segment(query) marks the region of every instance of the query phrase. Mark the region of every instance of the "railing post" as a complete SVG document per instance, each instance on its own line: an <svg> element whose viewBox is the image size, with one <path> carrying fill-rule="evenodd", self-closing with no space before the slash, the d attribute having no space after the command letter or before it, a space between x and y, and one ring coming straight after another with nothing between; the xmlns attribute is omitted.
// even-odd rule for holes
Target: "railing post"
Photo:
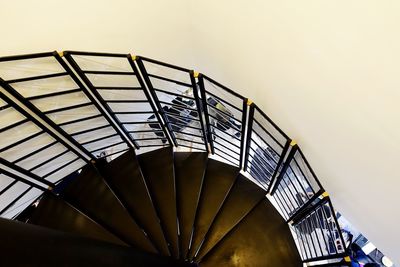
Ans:
<svg viewBox="0 0 400 267"><path fill-rule="evenodd" d="M286 159L280 172L278 177L275 179L275 183L274 184L271 182L269 187L267 191L271 193L272 196L274 194L278 187L286 172L286 171L290 165L291 161L294 157L294 156L298 149L296 142L292 141L291 141L289 145L290 148L291 146L291 149ZM281 159L285 158L284 157L284 155L283 155ZM277 168L278 170L280 166L277 166Z"/></svg>
<svg viewBox="0 0 400 267"><path fill-rule="evenodd" d="M207 151L209 152L208 144L205 127L202 114L202 108L203 110L207 107L202 107L202 103L201 105L199 94L198 91L198 87L195 79L199 77L200 75L201 74L193 71L190 72L190 77L193 90L193 93L196 103L198 114L200 120L200 124L202 129L202 132L206 150Z"/></svg>
<svg viewBox="0 0 400 267"><path fill-rule="evenodd" d="M285 144L278 162L273 174L271 178L271 181L267 190L267 192L270 192L270 190L273 184L276 179L276 177L278 174L279 170L281 167L288 152L290 147L291 141L292 140L288 139Z"/></svg>
<svg viewBox="0 0 400 267"><path fill-rule="evenodd" d="M154 103L154 99L152 99L149 93L141 76L145 77L144 76L139 70L136 66L134 62L135 60L137 63L137 56L133 56L129 54L128 56L128 60L132 68L135 73L140 85L142 88L145 95L149 102L152 109L153 110L156 117L159 122L162 129L170 145L173 146L173 143L171 139L170 133L167 129L165 125L166 123L162 120L157 108Z"/></svg>
<svg viewBox="0 0 400 267"><path fill-rule="evenodd" d="M68 72L71 77L85 93L85 94L93 103L104 117L110 124L114 129L126 143L130 148L134 148L139 149L139 146L136 141L135 141L121 124L120 120L116 117L106 103L102 99L99 93L97 92L92 83L83 72L79 66L68 52L62 53L62 54L87 86L87 88L77 79L72 71L64 61L61 57L61 55L55 52L54 56L61 66ZM89 90L95 96L93 96L86 90Z"/></svg>
<svg viewBox="0 0 400 267"><path fill-rule="evenodd" d="M241 146L240 153L239 168L242 169L243 167L243 159L245 151L245 137L246 129L248 128L247 121L248 105L249 101L246 97L243 101L242 113L241 134Z"/></svg>
<svg viewBox="0 0 400 267"><path fill-rule="evenodd" d="M328 205L329 205L331 209L333 214L332 215L335 222L337 228L339 232L339 234L342 244L344 251L347 252L346 249L346 245L344 240L343 235L338 222L333 205L329 196L329 195L325 198L327 198Z"/></svg>
<svg viewBox="0 0 400 267"><path fill-rule="evenodd" d="M313 197L308 200L302 207L290 216L287 220L288 223L294 220L296 217L301 216L301 214L305 212L315 200L317 200L320 196L324 194L325 190L322 188L317 192L315 193Z"/></svg>
<svg viewBox="0 0 400 267"><path fill-rule="evenodd" d="M213 142L211 129L208 111L207 101L206 92L205 94L204 80L203 75L200 73L198 78L199 86L202 102L203 109L205 120L206 125L207 129L207 135L211 150L212 155L213 154L215 153L214 146Z"/></svg>
<svg viewBox="0 0 400 267"><path fill-rule="evenodd" d="M19 112L37 125L56 140L60 142L72 151L78 155L80 155L83 160L87 162L91 160L95 160L95 157L86 149L74 139L69 135L59 126L40 112L35 106L28 101L6 82L0 78L0 85L6 91L20 102L30 110L59 134L68 141L66 142L61 138L54 132L41 122L32 115L22 107L21 107L11 99L7 96L4 93L0 92L0 96L11 106ZM82 152L86 156L82 158ZM71 146L68 142L69 142L74 146Z"/></svg>
<svg viewBox="0 0 400 267"><path fill-rule="evenodd" d="M248 102L249 108L249 112L247 124L246 139L245 147L245 151L244 166L243 170L246 172L248 167L248 161L250 150L251 143L252 137L252 133L254 117L254 110L255 112L254 103L249 101Z"/></svg>
<svg viewBox="0 0 400 267"><path fill-rule="evenodd" d="M178 146L175 135L174 134L172 130L162 107L155 92L151 82L148 74L142 60L138 55L136 59L138 66L146 84L155 103L158 109L158 111L162 118L165 123L167 129L172 139L174 146Z"/></svg>

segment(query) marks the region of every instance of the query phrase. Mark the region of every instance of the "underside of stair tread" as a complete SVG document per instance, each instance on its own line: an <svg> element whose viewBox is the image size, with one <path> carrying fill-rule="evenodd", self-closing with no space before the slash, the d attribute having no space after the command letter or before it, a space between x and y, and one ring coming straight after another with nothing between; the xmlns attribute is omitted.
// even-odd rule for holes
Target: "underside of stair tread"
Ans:
<svg viewBox="0 0 400 267"><path fill-rule="evenodd" d="M211 249L237 224L261 201L265 198L266 192L255 184L242 175L239 175L236 180L234 185L215 219L213 222L211 227L207 233L204 241L199 252L196 256L195 260L198 261Z"/></svg>
<svg viewBox="0 0 400 267"><path fill-rule="evenodd" d="M207 153L195 152L196 153L186 152L174 153L175 175L177 195L177 204L180 229L180 247L181 257L185 258L188 252L197 207L203 179L207 163L208 155Z"/></svg>
<svg viewBox="0 0 400 267"><path fill-rule="evenodd" d="M47 243L42 244L44 249L55 250L54 255L62 255L60 250L73 246L67 254L72 265L159 266L198 266L202 267L215 266L270 266L301 267L302 263L288 225L265 196L266 192L241 174L239 168L208 158L208 153L196 152L173 152L172 147L167 147L136 156L135 151L131 149L109 163L99 159L95 165L87 164L78 175L65 180L58 188L61 195L46 193L29 217L29 223L49 228L41 228L44 232L53 229L65 234L64 239L57 233L49 238L44 237L44 242L52 242L59 247L53 248ZM34 259L40 259L44 254L35 255L27 254ZM75 244L74 238L84 238ZM104 253L97 258L96 253ZM53 263L54 257L47 261ZM80 262L76 257L83 257Z"/></svg>
<svg viewBox="0 0 400 267"><path fill-rule="evenodd" d="M280 266L291 267L299 267L303 266L295 244L292 237L288 226L284 220L269 201L267 200L261 202L227 235L204 257L200 263L200 267L231 266L274 267Z"/></svg>
<svg viewBox="0 0 400 267"><path fill-rule="evenodd" d="M61 231L77 234L82 236L105 241L120 245L126 245L126 244L77 210L61 199L51 194L46 194L40 201L39 205L33 212L29 220L29 223Z"/></svg>
<svg viewBox="0 0 400 267"><path fill-rule="evenodd" d="M150 241L122 205L95 168L91 164L84 168L79 176L67 185L63 193L64 198L70 203L86 215L101 225L120 239L133 246L144 251L156 253L157 251Z"/></svg>
<svg viewBox="0 0 400 267"><path fill-rule="evenodd" d="M170 256L170 255L167 243L164 236L159 220L149 195L146 184L142 175L140 167L133 150L130 150L109 163L103 164L100 168L101 172L108 184L124 205L133 215L135 220L146 232L149 237L162 255Z"/></svg>
<svg viewBox="0 0 400 267"><path fill-rule="evenodd" d="M195 221L194 226L192 242L188 256L189 259L193 259L197 250L200 246L211 224L225 200L239 173L239 168L225 164L215 160L209 159L208 162L206 172L204 178L200 197Z"/></svg>
<svg viewBox="0 0 400 267"><path fill-rule="evenodd" d="M117 266L154 267L188 267L192 265L186 263L177 261L171 258L144 252L136 250L130 247L121 246L97 240L33 225L10 220L0 219L0 225L2 242L0 242L0 250L4 256L1 261L2 266Z"/></svg>
<svg viewBox="0 0 400 267"><path fill-rule="evenodd" d="M176 197L174 171L174 164L172 147L167 147L139 155L138 160L152 199L161 222L161 225L164 231L165 236L170 245L171 254L176 258L180 257L179 256L177 215L176 202Z"/></svg>

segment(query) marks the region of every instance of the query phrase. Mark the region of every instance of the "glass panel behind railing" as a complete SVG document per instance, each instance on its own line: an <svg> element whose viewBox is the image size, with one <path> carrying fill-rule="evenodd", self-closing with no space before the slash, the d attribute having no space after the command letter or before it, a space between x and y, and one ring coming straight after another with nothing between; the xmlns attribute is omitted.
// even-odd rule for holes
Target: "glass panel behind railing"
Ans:
<svg viewBox="0 0 400 267"><path fill-rule="evenodd" d="M127 150L131 145L118 128L114 125L109 117L105 113L102 108L75 75L57 52L53 52L13 57L8 57L0 58L0 76L3 80L4 88L11 94L17 98L37 114L68 139L79 147L86 153L94 158L105 157ZM94 131L107 128L107 136L100 136L93 133ZM92 133L90 138L86 138ZM101 144L98 142L102 140Z"/></svg>
<svg viewBox="0 0 400 267"><path fill-rule="evenodd" d="M22 182L2 173L0 175L0 217L4 218L11 219L22 211L27 207L45 191Z"/></svg>
<svg viewBox="0 0 400 267"><path fill-rule="evenodd" d="M45 191L55 187L63 178L80 169L85 165L87 160L73 151L68 147L60 142L47 128L32 119L28 112L23 109L8 96L4 89L0 87L0 118L1 116L0 128L0 217L12 219L27 207Z"/></svg>
<svg viewBox="0 0 400 267"><path fill-rule="evenodd" d="M305 207L317 198L324 190L318 179L308 163L302 152L298 146L294 145L291 149L282 168L282 170L271 192L272 195L277 203L281 206L285 219L289 220L292 217L301 209Z"/></svg>
<svg viewBox="0 0 400 267"><path fill-rule="evenodd" d="M170 133L175 143L178 147L182 147L197 151L208 151L204 121L201 112L202 109L195 77L193 72L187 69L168 64L143 57L139 57L137 61L138 65L155 102L159 109Z"/></svg>
<svg viewBox="0 0 400 267"><path fill-rule="evenodd" d="M314 261L324 259L344 257L346 250L342 233L337 221L334 210L330 201L329 198L323 198L320 202L300 216L301 218L296 219L291 226L292 232L293 233L303 261Z"/></svg>
<svg viewBox="0 0 400 267"><path fill-rule="evenodd" d="M93 53L87 52L75 52L69 51L65 53L67 59L100 101L107 109L139 148L149 148L154 147L154 149L165 146L171 145L159 116L141 77L132 57L132 56L125 54Z"/></svg>
<svg viewBox="0 0 400 267"><path fill-rule="evenodd" d="M268 116L264 113L254 104L250 105L249 120L249 129L247 139L247 149L245 157L245 166L244 170L250 174L258 183L261 186L268 191L272 183L273 178L278 174L278 170L281 166L289 145L290 140L288 136L273 123Z"/></svg>
<svg viewBox="0 0 400 267"><path fill-rule="evenodd" d="M28 118L14 107L15 103L12 103L1 91L0 95L3 102L10 101L10 105L4 106L0 108L1 125L0 132L0 160L12 164L36 175L47 182L48 187L53 183L57 183L60 179L81 168L87 163L81 157L57 140L47 132L47 129L43 128Z"/></svg>
<svg viewBox="0 0 400 267"><path fill-rule="evenodd" d="M204 108L204 113L206 118L209 140L213 153L229 163L238 166L242 167L244 136L244 128L246 123L247 109L247 99L232 91L226 87L213 80L205 75L201 75L199 79L199 83L202 95L202 101Z"/></svg>

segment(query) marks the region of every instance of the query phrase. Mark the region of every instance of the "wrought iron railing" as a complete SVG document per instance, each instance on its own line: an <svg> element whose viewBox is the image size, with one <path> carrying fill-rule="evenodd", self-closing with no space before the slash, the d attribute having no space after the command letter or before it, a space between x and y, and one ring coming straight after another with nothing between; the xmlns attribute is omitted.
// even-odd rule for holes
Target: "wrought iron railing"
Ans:
<svg viewBox="0 0 400 267"><path fill-rule="evenodd" d="M51 190L66 177L80 169L89 162L100 158L113 159L130 149L136 149L138 153L166 146L208 152L224 162L237 166L268 193L282 215L289 223L303 261L307 263L329 266L342 266L348 263L323 262L330 260L339 261L347 255L342 234L331 201L301 150L258 106L239 94L203 74L187 69L144 57L127 54L119 54L67 51L62 53L53 52L0 58L0 111L1 117L0 122L0 216L10 218L14 217L43 193Z"/></svg>
<svg viewBox="0 0 400 267"><path fill-rule="evenodd" d="M296 216L291 224L292 231L295 233L297 243L300 254L304 262L323 260L347 256L346 251L345 242L336 218L334 209L328 196L319 201L314 205Z"/></svg>
<svg viewBox="0 0 400 267"><path fill-rule="evenodd" d="M291 140L266 114L253 103L251 102L248 123L248 128L245 163L245 171L249 172L266 191L269 192L273 183L272 183L279 174L282 168L282 165L290 145Z"/></svg>

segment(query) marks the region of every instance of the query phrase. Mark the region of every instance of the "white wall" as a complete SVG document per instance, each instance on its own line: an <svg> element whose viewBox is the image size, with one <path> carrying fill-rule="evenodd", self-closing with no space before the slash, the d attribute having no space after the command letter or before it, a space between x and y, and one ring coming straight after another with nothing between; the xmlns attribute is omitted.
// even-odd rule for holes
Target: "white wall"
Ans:
<svg viewBox="0 0 400 267"><path fill-rule="evenodd" d="M75 0L62 1L58 0L25 1L19 0L0 0L0 27L2 36L0 40L0 55L7 55L36 52L71 50L132 53L137 54L144 54L161 60L182 62L190 65L193 57L189 27L188 3L180 0L148 0L144 1L126 0L97 0L93 1Z"/></svg>
<svg viewBox="0 0 400 267"><path fill-rule="evenodd" d="M64 1L16 1L0 0L0 55L6 55L64 49L134 53L141 54L201 71L257 102L284 131L297 140L339 210L380 248L397 262L400 262L400 254L398 249L400 214L397 194L400 181L398 166L400 147L400 54L400 1L344 0L326 1L316 0L294 1L283 0L219 1L152 0L148 1L121 0L107 1L103 0L91 1L74 0Z"/></svg>
<svg viewBox="0 0 400 267"><path fill-rule="evenodd" d="M243 1L218 1L204 0L191 6L196 18L193 22L194 33L197 38L196 60L198 69L255 101L291 137L297 140L326 189L331 194L336 208L380 248L398 263L400 262L400 232L398 228L400 224L399 194L400 180L399 162L400 141L400 1L361 1L347 0L325 1L318 0L296 1L267 1L263 0Z"/></svg>

